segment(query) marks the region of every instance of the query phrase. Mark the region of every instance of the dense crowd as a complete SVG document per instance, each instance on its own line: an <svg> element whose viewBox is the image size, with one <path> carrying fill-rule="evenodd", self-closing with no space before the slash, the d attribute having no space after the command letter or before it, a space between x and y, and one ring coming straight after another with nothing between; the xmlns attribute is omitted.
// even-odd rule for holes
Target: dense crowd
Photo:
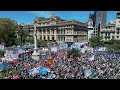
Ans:
<svg viewBox="0 0 120 90"><path fill-rule="evenodd" d="M9 64L9 68L6 72L5 70L5 76L3 79L39 79L119 79L120 77L120 54L110 53L104 52L100 52L94 51L94 53L87 53L82 54L78 57L73 58L72 55L69 59L67 55L67 50L59 50L59 51L54 53L49 50L43 53L46 55L41 55L39 61L33 60L32 61L32 57L30 60L25 60L19 61L19 63L15 65L13 64ZM39 73L32 75L29 74L29 70L35 68L33 67L37 67L41 68L46 67L48 70L47 74L43 75L39 74ZM46 63L48 59L54 60L52 61L55 62L51 65L47 65ZM93 55L95 56L94 60L90 61L89 62L88 58ZM13 71L13 68L16 72L14 75L13 72L10 72L12 68Z"/></svg>

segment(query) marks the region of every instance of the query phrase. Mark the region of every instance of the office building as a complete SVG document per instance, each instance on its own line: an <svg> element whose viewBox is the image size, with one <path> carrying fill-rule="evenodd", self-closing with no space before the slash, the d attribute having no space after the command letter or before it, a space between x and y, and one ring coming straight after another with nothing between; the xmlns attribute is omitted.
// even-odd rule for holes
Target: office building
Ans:
<svg viewBox="0 0 120 90"><path fill-rule="evenodd" d="M97 27L100 22L101 27L104 27L106 24L107 15L107 11L96 11L96 25Z"/></svg>

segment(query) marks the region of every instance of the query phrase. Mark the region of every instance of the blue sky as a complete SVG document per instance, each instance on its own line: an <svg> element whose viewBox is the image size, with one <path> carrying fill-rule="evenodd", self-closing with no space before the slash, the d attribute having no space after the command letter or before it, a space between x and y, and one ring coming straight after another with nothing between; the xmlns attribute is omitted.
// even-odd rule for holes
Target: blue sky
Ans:
<svg viewBox="0 0 120 90"><path fill-rule="evenodd" d="M17 22L22 23L27 23L25 24L33 23L34 21L35 16L44 17L50 17L52 13L54 13L64 19L69 20L74 20L72 19L77 20L83 22L87 22L90 12L93 13L93 11L53 11L55 12L51 11L0 11L0 18L10 18L17 21ZM107 16L107 22L111 21L109 20L114 20L116 17L116 12L114 11L108 11Z"/></svg>

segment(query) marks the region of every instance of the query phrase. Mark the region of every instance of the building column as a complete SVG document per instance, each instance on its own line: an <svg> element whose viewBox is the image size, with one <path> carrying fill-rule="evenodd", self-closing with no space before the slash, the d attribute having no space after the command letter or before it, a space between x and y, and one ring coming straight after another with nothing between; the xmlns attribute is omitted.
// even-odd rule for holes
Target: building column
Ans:
<svg viewBox="0 0 120 90"><path fill-rule="evenodd" d="M54 40L57 40L57 33L55 29L54 32Z"/></svg>
<svg viewBox="0 0 120 90"><path fill-rule="evenodd" d="M43 30L41 31L42 33L42 40L44 40L43 34Z"/></svg>

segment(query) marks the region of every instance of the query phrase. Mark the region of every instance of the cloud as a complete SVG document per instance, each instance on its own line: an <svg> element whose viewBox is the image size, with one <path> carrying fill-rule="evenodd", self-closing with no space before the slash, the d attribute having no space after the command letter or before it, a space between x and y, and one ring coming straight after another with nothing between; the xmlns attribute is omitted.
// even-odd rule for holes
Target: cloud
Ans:
<svg viewBox="0 0 120 90"><path fill-rule="evenodd" d="M37 16L42 17L49 17L53 14L52 13L51 11L27 11L30 13Z"/></svg>

